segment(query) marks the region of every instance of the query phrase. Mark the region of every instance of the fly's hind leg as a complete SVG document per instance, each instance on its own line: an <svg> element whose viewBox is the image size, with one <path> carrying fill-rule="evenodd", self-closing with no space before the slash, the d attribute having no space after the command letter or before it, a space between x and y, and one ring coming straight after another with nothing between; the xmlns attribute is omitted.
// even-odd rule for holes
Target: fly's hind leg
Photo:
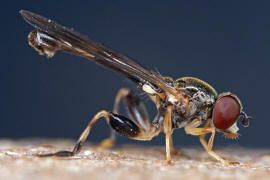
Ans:
<svg viewBox="0 0 270 180"><path fill-rule="evenodd" d="M141 140L151 140L154 136L158 135L161 129L159 123L159 119L162 115L162 113L158 113L156 119L152 125L150 125L148 115L146 110L144 106L136 95L129 89L124 88L119 91L116 98L114 108L114 112L110 112L103 110L97 113L90 122L77 141L73 150L74 151L60 151L56 153L41 155L39 156L62 156L60 157L72 156L76 154L80 151L83 144L86 140L92 128L97 121L102 118L105 118L107 122L112 128L112 133L110 137L101 142L100 146L107 148L111 147L115 141L115 131L119 132L119 133L132 139ZM123 116L118 114L118 110L121 99L125 100L127 111L129 118Z"/></svg>
<svg viewBox="0 0 270 180"><path fill-rule="evenodd" d="M61 151L54 153L37 155L40 157L47 157L51 156L62 157L66 157L73 156L79 153L83 145L91 131L94 125L99 119L104 118L105 118L110 127L119 133L132 139L141 140L150 140L155 136L159 134L160 130L160 126L156 124L151 125L147 131L146 131L137 125L131 120L121 115L110 112L103 110L99 112L98 112L89 123L78 139L72 151Z"/></svg>
<svg viewBox="0 0 270 180"><path fill-rule="evenodd" d="M74 147L72 151L60 151L55 153L43 154L37 156L44 157L52 156L65 157L72 156L80 152L80 151L90 132L94 125L99 119L104 118L105 118L107 122L109 121L110 113L104 110L98 112L91 120L85 129L81 134Z"/></svg>
<svg viewBox="0 0 270 180"><path fill-rule="evenodd" d="M113 113L115 114L119 114L119 107L121 100L124 100L124 102L126 106L126 110L129 117L136 124L141 128L146 131L150 128L150 125L148 115L146 109L143 104L135 94L128 88L121 88L118 92L115 99ZM115 130L111 129L111 133L110 137L102 141L99 145L100 147L105 148L105 149L110 148L115 144L116 136Z"/></svg>
<svg viewBox="0 0 270 180"><path fill-rule="evenodd" d="M214 140L215 132L216 132L215 127L209 127L209 123L207 123L205 127L197 128L193 128L189 126L187 126L186 125L185 130L187 134L195 135L199 136L200 141L202 145L209 155L216 159L218 161L222 163L222 164L229 165L237 165L240 163L236 162L231 162L224 159L212 150ZM205 139L205 135L209 133L211 133L211 135L209 139L208 144Z"/></svg>

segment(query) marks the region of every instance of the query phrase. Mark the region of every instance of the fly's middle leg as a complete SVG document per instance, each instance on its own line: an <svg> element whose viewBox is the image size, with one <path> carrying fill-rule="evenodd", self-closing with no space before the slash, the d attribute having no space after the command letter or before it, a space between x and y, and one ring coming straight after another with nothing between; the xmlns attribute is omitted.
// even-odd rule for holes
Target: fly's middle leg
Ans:
<svg viewBox="0 0 270 180"><path fill-rule="evenodd" d="M172 114L172 108L173 107L169 106L166 111L164 119L164 123L163 124L165 136L166 150L166 158L168 163L172 162L171 161L171 153L172 149L171 148L173 147L172 136L171 138L172 134L172 122L171 118Z"/></svg>
<svg viewBox="0 0 270 180"><path fill-rule="evenodd" d="M118 92L115 99L113 111L114 114L119 114L119 107L122 100L124 101L126 109L129 119L130 119L141 128L144 130L148 130L150 128L150 124L148 115L146 109L144 105L137 96L133 93L131 89L127 88L121 88ZM107 149L107 148L111 148L115 143L116 138L116 134L114 129L111 129L111 133L110 137L102 141L99 145L101 147Z"/></svg>

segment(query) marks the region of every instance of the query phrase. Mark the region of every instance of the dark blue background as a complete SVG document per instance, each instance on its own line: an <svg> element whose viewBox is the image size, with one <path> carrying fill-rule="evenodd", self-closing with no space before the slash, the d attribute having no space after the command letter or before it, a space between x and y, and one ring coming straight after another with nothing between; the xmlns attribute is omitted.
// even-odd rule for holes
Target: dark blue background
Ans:
<svg viewBox="0 0 270 180"><path fill-rule="evenodd" d="M0 17L1 21L0 96L0 136L11 138L40 137L49 138L77 138L87 124L89 119L98 111L102 109L112 110L115 93L122 87L136 87L131 83L118 75L82 58L58 52L52 60L39 55L27 44L27 34L34 29L22 19L18 12L21 9L29 10L47 17L76 30L135 59L147 67L152 69L157 68L161 74L176 78L184 76L193 76L198 77L210 83L218 92L231 91L237 94L241 100L247 113L254 117L250 127L240 129L240 142L226 140L218 133L215 144L221 145L238 144L242 146L270 147L269 138L269 131L270 119L268 115L270 103L269 94L270 20L269 1L167 1L138 1L134 2L124 1L57 1L47 0L45 1L6 1L1 4ZM192 145L199 145L198 138L187 135L181 129L175 131L174 139L177 146ZM103 120L95 126L89 138L92 141L97 142L109 135L109 129ZM155 113L154 105L146 98L141 96L149 107L151 118ZM163 134L153 140L153 144L164 144ZM135 142L121 136L118 142L130 143ZM150 144L148 141L142 144Z"/></svg>

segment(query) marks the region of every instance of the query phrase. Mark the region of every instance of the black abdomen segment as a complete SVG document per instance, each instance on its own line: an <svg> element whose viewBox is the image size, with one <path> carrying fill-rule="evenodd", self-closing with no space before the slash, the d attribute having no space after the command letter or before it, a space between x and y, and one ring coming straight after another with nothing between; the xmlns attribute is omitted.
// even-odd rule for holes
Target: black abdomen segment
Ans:
<svg viewBox="0 0 270 180"><path fill-rule="evenodd" d="M112 128L118 132L123 135L131 138L134 137L138 136L138 135L140 131L138 126L133 122L129 119L121 115L116 114L112 113L110 113L109 120L110 120L109 123Z"/></svg>

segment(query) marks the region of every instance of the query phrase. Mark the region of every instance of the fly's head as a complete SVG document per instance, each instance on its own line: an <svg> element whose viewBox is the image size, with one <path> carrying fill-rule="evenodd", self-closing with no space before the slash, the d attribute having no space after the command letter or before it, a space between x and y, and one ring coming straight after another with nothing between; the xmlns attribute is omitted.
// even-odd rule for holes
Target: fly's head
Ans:
<svg viewBox="0 0 270 180"><path fill-rule="evenodd" d="M252 118L245 113L242 109L243 109L242 104L240 100L235 94L229 92L226 92L219 94L214 106L212 114L212 119L211 123L218 131L223 132L226 137L232 138L236 138L238 137L238 133L237 133L239 129L237 126L237 121L240 117L241 119L240 123L243 127L247 127L249 126L249 122Z"/></svg>

